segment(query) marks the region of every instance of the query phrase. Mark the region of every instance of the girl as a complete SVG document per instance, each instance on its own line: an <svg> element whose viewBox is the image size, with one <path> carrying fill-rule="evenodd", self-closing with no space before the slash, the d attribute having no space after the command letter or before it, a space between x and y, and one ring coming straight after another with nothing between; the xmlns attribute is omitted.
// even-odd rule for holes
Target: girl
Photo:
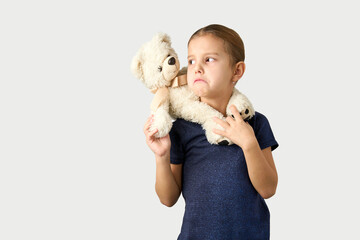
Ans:
<svg viewBox="0 0 360 240"><path fill-rule="evenodd" d="M186 206L181 231L178 239L199 239L203 240L212 239L269 239L270 231L270 213L263 198L269 198L275 194L278 179L276 169L271 151L278 147L267 118L258 112L247 122L243 120L235 106L231 106L232 116L228 116L225 121L218 119L214 119L224 130L213 129L214 133L226 137L236 144L228 146L210 145L207 140L201 125L180 119L176 120L169 135L159 139L153 137L157 130L149 131L153 116L150 116L144 127L146 142L155 155L156 163L156 181L155 188L161 203L169 207L174 205L182 192ZM221 25L210 25L196 31L191 37L188 43L188 67L187 78L190 89L198 96L200 101L206 103L226 116L226 108L236 82L241 78L245 71L244 54L244 45L239 35L233 30Z"/></svg>

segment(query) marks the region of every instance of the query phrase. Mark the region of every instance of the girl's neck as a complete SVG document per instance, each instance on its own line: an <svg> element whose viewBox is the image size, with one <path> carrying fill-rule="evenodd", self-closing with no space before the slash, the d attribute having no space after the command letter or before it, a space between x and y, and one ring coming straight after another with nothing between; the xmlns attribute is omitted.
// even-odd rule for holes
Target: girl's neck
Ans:
<svg viewBox="0 0 360 240"><path fill-rule="evenodd" d="M200 97L200 101L205 103L212 107L213 108L221 113L226 117L227 116L226 111L227 106L231 96L225 98L222 96L218 98L204 98Z"/></svg>

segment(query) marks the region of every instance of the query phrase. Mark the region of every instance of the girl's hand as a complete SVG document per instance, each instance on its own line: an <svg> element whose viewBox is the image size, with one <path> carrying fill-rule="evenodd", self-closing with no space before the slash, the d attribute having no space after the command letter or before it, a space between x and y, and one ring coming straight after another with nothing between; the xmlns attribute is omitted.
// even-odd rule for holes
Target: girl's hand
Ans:
<svg viewBox="0 0 360 240"><path fill-rule="evenodd" d="M158 132L158 128L152 131L149 130L151 125L153 121L153 115L151 115L148 119L144 126L144 133L146 137L146 142L149 147L154 153L156 155L160 157L164 157L165 155L170 154L170 149L171 143L170 139L169 134L161 138L156 138L154 135Z"/></svg>
<svg viewBox="0 0 360 240"><path fill-rule="evenodd" d="M226 137L232 141L243 149L248 149L257 144L257 140L254 133L253 129L250 124L244 121L236 108L233 104L230 108L234 118L228 116L225 121L222 120L214 116L214 121L224 128L224 130L214 129L213 128L213 132L219 135Z"/></svg>

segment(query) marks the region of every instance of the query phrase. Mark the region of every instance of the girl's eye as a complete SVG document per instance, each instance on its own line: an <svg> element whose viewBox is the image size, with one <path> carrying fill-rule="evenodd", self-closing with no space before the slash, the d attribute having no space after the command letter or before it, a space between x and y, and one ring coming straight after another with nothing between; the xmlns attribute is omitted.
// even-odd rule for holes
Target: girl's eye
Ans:
<svg viewBox="0 0 360 240"><path fill-rule="evenodd" d="M187 62L191 65L195 63L195 61L194 60L190 60Z"/></svg>
<svg viewBox="0 0 360 240"><path fill-rule="evenodd" d="M215 59L210 57L205 59L207 60L205 61L209 62L213 62Z"/></svg>

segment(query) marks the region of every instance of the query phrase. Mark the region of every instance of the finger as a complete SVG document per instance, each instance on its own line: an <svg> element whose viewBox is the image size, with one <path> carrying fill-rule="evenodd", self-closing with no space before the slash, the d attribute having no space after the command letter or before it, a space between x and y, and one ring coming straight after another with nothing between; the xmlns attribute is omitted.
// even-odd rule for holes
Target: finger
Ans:
<svg viewBox="0 0 360 240"><path fill-rule="evenodd" d="M227 119L225 120L230 124L228 125L232 125L235 121L235 119L229 116L225 118Z"/></svg>
<svg viewBox="0 0 360 240"><path fill-rule="evenodd" d="M152 119L152 116L149 116L146 121L144 125L144 130L147 129L148 125L149 126Z"/></svg>
<svg viewBox="0 0 360 240"><path fill-rule="evenodd" d="M238 110L235 105L231 105L230 107L230 111L231 111L233 115L235 120L243 121L243 119L240 114Z"/></svg>
<svg viewBox="0 0 360 240"><path fill-rule="evenodd" d="M143 131L145 135L146 134L149 132L149 127L150 129L151 124L152 123L148 122L144 125Z"/></svg>
<svg viewBox="0 0 360 240"><path fill-rule="evenodd" d="M158 129L156 129L152 130L150 133L149 131L149 136L152 137L158 132Z"/></svg>
<svg viewBox="0 0 360 240"><path fill-rule="evenodd" d="M225 128L229 127L229 123L227 123L227 122L220 119L216 117L214 117L213 120L218 124L225 129Z"/></svg>
<svg viewBox="0 0 360 240"><path fill-rule="evenodd" d="M228 137L225 135L227 135L225 131L214 128L213 131L214 133L220 135L224 137Z"/></svg>
<svg viewBox="0 0 360 240"><path fill-rule="evenodd" d="M148 131L146 135L148 140L151 140L156 137L153 136L158 132L158 129L155 129L153 130L149 132Z"/></svg>
<svg viewBox="0 0 360 240"><path fill-rule="evenodd" d="M148 132L151 125L153 121L153 115L151 115L147 120L144 126L143 130L146 135L146 132Z"/></svg>

